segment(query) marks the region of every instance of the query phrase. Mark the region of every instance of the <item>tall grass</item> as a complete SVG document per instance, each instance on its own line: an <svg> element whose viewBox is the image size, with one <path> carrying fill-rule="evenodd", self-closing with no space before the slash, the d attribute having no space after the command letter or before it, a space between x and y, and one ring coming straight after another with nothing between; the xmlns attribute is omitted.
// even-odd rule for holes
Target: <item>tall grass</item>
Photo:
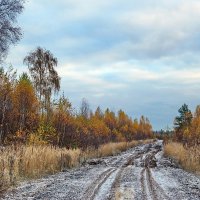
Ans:
<svg viewBox="0 0 200 200"><path fill-rule="evenodd" d="M13 146L10 146L0 150L0 190L8 187L8 186L16 184L16 182L25 178L38 178L48 174L53 174L59 171L61 171L65 168L70 168L78 165L78 161L80 153L80 149L74 150L70 150L58 148L54 148L50 146L21 146L17 147Z"/></svg>
<svg viewBox="0 0 200 200"><path fill-rule="evenodd" d="M200 174L200 146L190 147L184 147L183 144L175 142L173 142L166 144L164 147L164 153L165 155L170 157L177 161L183 168L189 171L195 172L199 174Z"/></svg>
<svg viewBox="0 0 200 200"><path fill-rule="evenodd" d="M0 192L5 189L15 184L19 181L27 179L39 178L46 175L50 174L54 174L67 168L77 167L88 159L93 158L115 155L119 153L137 145L143 143L151 142L153 140L147 140L142 142L140 141L134 141L127 143L128 142L112 143L105 144L96 149L90 148L84 151L80 150L81 149L70 150L63 148L57 148L49 146L13 146L5 147L0 149Z"/></svg>

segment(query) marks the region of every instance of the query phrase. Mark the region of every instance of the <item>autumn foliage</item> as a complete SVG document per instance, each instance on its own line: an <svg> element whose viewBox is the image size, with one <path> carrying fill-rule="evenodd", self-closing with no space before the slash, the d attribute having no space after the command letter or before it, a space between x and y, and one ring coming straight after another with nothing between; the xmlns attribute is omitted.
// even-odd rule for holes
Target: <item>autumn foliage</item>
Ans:
<svg viewBox="0 0 200 200"><path fill-rule="evenodd" d="M61 147L74 148L86 148L90 146L98 148L99 145L111 142L130 141L134 139L143 139L152 137L152 127L148 119L143 116L138 120L136 119L132 120L125 112L121 110L116 113L108 109L102 111L99 106L93 113L89 108L89 105L86 100L83 100L81 106L80 111L76 111L66 97L63 95L57 100L51 101L48 107L48 111L40 104L42 104L33 83L27 74L23 74L17 79L13 70L6 72L2 69L0 79L0 105L1 109L0 118L0 138L1 144L23 143L26 144L46 144L57 145Z"/></svg>
<svg viewBox="0 0 200 200"><path fill-rule="evenodd" d="M60 78L54 68L57 66L57 59L47 50L39 48L27 56L24 61L28 65L29 73L22 73L18 78L16 72L12 67L7 70L0 68L0 152L1 156L0 160L0 192L24 178L36 178L48 174L52 174L67 168L77 166L89 158L113 155L132 147L142 142L133 140L147 139L152 137L152 127L148 119L143 116L138 120L136 119L132 120L122 109L115 113L108 108L104 111L99 107L94 111L91 110L87 100L83 99L81 103L80 109L76 110L69 101L63 94L57 99L52 99L52 93L57 94L60 88Z"/></svg>
<svg viewBox="0 0 200 200"><path fill-rule="evenodd" d="M52 99L52 94L57 94L60 89L60 78L55 69L57 66L58 61L51 52L39 47L27 55L23 62L28 66L29 74L23 72L18 79L16 73L11 67L6 71L1 67L0 72L0 145L17 143L28 144L35 144L39 145L48 144L61 147L74 148L81 148L85 149L91 146L97 148L102 144L110 142L119 142L150 138L152 137L152 127L148 119L143 116L138 120L136 119L132 120L122 109L115 113L108 108L104 111L99 107L94 111L91 110L87 100L83 99L79 110L75 110L70 102L63 94L57 99Z"/></svg>
<svg viewBox="0 0 200 200"><path fill-rule="evenodd" d="M199 105L197 106L195 111L193 115L186 104L184 104L179 110L179 116L176 117L174 122L175 128L175 132L174 139L179 142L181 142L185 145L193 146L197 146L200 145L200 107Z"/></svg>
<svg viewBox="0 0 200 200"><path fill-rule="evenodd" d="M174 131L169 132L162 137L164 140L164 154L174 160L182 166L186 170L198 173L200 172L200 108L199 104L196 108L195 112L193 114L186 104L183 104L179 110L178 109L179 115L175 117L174 124Z"/></svg>

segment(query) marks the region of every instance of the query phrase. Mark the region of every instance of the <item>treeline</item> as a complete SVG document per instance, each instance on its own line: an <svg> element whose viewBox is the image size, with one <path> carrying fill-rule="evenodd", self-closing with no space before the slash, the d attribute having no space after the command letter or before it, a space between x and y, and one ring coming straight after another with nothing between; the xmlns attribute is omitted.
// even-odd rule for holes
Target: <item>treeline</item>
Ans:
<svg viewBox="0 0 200 200"><path fill-rule="evenodd" d="M181 142L185 145L193 146L197 146L200 145L200 105L197 106L195 111L193 114L186 104L183 104L181 108L178 110L179 114L175 119L174 122L174 138L176 141Z"/></svg>
<svg viewBox="0 0 200 200"><path fill-rule="evenodd" d="M193 172L198 173L200 172L200 105L197 106L195 111L193 114L186 104L183 104L178 111L179 115L175 117L174 122L174 129L171 131L166 132L162 132L159 136L161 136L164 142L164 155L169 157L173 160L174 160L181 166L186 170Z"/></svg>
<svg viewBox="0 0 200 200"><path fill-rule="evenodd" d="M81 106L78 112L73 109L72 105L64 95L56 100L52 100L52 94L57 93L60 89L60 78L55 69L57 65L57 60L50 51L38 47L37 49L29 53L23 62L28 66L29 74L23 73L17 79L17 73L11 67L6 71L0 67L0 144L24 143L29 144L48 144L57 145L62 147L75 148L77 147L84 148L91 146L97 147L101 144L109 142L126 141L130 141L134 139L143 139L152 137L152 127L148 119L143 116L138 120L132 120L125 112L121 110L115 113L108 109L102 111L99 106L93 113L90 109L86 100L82 100Z"/></svg>
<svg viewBox="0 0 200 200"><path fill-rule="evenodd" d="M199 146L200 144L200 105L197 106L196 109L194 113L192 113L188 106L189 105L184 104L179 108L178 112L178 116L175 117L174 122L174 128L170 130L169 129L164 131L164 130L154 132L154 137L164 140L164 143L168 143L170 141L178 142L183 144L185 147L190 146Z"/></svg>
<svg viewBox="0 0 200 200"><path fill-rule="evenodd" d="M165 142L169 141L171 138L172 140L172 138L174 134L174 130L173 129L169 129L169 127L168 127L164 130L162 129L158 131L154 131L153 133L155 138L160 139L158 140L163 140Z"/></svg>

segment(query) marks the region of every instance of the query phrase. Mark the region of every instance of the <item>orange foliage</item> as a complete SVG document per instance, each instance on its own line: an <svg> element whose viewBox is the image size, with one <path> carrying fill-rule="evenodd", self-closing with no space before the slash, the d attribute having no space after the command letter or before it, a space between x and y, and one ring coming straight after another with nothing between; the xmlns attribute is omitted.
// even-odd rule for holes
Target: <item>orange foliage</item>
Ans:
<svg viewBox="0 0 200 200"><path fill-rule="evenodd" d="M179 110L180 116L176 116L174 124L175 124L175 134L174 136L176 141L184 143L186 145L200 145L200 105L197 106L196 109L195 113L192 115L191 111L189 110L187 105L185 103Z"/></svg>
<svg viewBox="0 0 200 200"><path fill-rule="evenodd" d="M102 144L113 142L130 141L136 139L143 139L152 137L152 129L149 120L142 116L139 123L137 119L133 120L123 111L121 109L117 114L107 108L104 112L98 107L94 113L89 109L89 105L87 101L83 99L80 110L80 113L75 112L69 100L63 95L57 100L50 102L48 112L40 109L41 103L41 99L36 96L36 89L26 73L24 73L19 79L9 83L9 92L10 96L8 96L10 108L6 113L6 117L3 121L3 129L5 133L6 142L22 142L30 144L50 144L70 148L87 148L91 146L97 148ZM9 124L9 128L7 128L7 124Z"/></svg>
<svg viewBox="0 0 200 200"><path fill-rule="evenodd" d="M16 130L16 133L19 130L29 132L33 131L36 128L38 119L38 101L33 87L27 75L24 74L17 83L13 90L12 97L13 110L12 110L10 118L12 119L13 125L13 130Z"/></svg>

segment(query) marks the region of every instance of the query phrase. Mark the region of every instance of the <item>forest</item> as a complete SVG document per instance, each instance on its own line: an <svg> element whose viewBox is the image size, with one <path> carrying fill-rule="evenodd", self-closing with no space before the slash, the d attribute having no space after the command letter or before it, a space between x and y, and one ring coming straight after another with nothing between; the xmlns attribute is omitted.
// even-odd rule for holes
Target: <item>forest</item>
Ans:
<svg viewBox="0 0 200 200"><path fill-rule="evenodd" d="M99 106L94 112L90 109L89 104L86 99L82 100L79 111L75 109L63 93L57 100L52 97L59 93L61 80L55 68L57 65L57 59L48 51L39 47L27 55L23 62L28 65L29 74L23 73L17 77L17 73L13 68L5 69L1 68L0 73L0 108L2 111L0 114L0 143L6 145L15 143L28 144L48 144L61 147L74 148L86 148L92 146L97 148L101 144L112 142L128 141L141 139L152 138L152 127L148 118L141 116L141 118L132 120L122 109L115 113L108 108L103 112Z"/></svg>

